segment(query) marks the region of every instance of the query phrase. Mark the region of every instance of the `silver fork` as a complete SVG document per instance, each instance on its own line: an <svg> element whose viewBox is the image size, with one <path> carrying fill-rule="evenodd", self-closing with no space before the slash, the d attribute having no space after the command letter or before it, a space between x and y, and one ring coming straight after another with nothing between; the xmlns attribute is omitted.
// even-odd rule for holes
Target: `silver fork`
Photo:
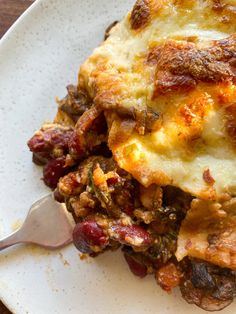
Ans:
<svg viewBox="0 0 236 314"><path fill-rule="evenodd" d="M13 233L6 237L0 240L0 250L4 249L15 244L22 243L29 243L36 244L49 249L55 249L66 245L72 242L72 232L75 224L70 213L66 209L64 204L59 203L55 201L52 194L49 194L36 202L32 205L24 222L22 226L17 230Z"/></svg>

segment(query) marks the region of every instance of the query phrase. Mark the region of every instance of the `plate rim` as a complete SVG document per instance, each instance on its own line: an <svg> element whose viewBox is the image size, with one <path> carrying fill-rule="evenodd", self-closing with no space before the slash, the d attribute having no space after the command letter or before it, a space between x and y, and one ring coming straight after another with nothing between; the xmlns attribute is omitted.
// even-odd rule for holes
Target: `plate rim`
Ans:
<svg viewBox="0 0 236 314"><path fill-rule="evenodd" d="M16 20L7 30L3 35L0 40L0 50L1 48L1 47L13 32L18 28L20 23L22 23L23 19L33 11L36 7L40 5L40 3L44 1L45 0L36 0L16 19Z"/></svg>
<svg viewBox="0 0 236 314"><path fill-rule="evenodd" d="M35 0L17 19L8 29L1 38L0 41L0 52L1 54L1 49L2 47L5 43L18 28L19 26L28 15L30 15L33 11L37 9L44 0ZM0 297L0 301L4 304L7 309L13 313L17 313L18 306L16 305L18 304L8 303L6 296L5 298L1 292Z"/></svg>

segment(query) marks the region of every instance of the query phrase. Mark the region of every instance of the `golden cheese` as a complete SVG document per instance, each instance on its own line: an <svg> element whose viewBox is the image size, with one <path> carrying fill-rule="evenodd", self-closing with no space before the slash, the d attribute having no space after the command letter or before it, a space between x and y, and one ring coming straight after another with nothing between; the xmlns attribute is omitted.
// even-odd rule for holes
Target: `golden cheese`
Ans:
<svg viewBox="0 0 236 314"><path fill-rule="evenodd" d="M109 145L115 159L119 165L133 175L144 187L154 183L161 185L173 185L202 199L209 200L219 199L226 193L236 195L236 0L138 0L132 12L113 28L108 39L97 48L81 67L79 75L79 86L88 92L96 105L104 110L109 127ZM150 123L151 116L146 113L151 111L157 118L158 122L154 129L145 129L145 124Z"/></svg>

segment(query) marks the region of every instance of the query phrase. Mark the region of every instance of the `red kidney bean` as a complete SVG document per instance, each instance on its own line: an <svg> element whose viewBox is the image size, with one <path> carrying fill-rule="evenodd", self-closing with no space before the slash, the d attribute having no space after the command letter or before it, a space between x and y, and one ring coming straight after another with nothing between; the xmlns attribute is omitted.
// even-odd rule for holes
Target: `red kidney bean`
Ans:
<svg viewBox="0 0 236 314"><path fill-rule="evenodd" d="M45 165L48 161L49 160L51 159L50 154L46 152L40 152L38 153L33 153L32 160L35 164L40 166Z"/></svg>
<svg viewBox="0 0 236 314"><path fill-rule="evenodd" d="M121 243L133 246L134 247L139 247L146 248L150 246L152 242L152 238L150 234L142 227L138 225L129 225L125 226L116 224L118 225L111 226L114 233L114 238Z"/></svg>
<svg viewBox="0 0 236 314"><path fill-rule="evenodd" d="M47 164L44 166L43 173L43 177L44 183L48 186L53 189L56 188L58 182L60 178L61 177L67 174L70 168L66 167L64 167L65 165L65 157L63 157L61 158L49 160Z"/></svg>
<svg viewBox="0 0 236 314"><path fill-rule="evenodd" d="M126 253L124 253L124 255L125 259L128 264L130 269L133 274L141 278L145 277L147 274L147 267L142 262L137 259L136 259L132 256Z"/></svg>
<svg viewBox="0 0 236 314"><path fill-rule="evenodd" d="M97 246L102 249L106 247L108 244L108 237L104 234L103 229L99 226L95 220L86 220L77 224L75 227L73 231L73 240L74 244L79 251L83 253L88 253L88 254L93 252L91 246Z"/></svg>
<svg viewBox="0 0 236 314"><path fill-rule="evenodd" d="M28 146L32 152L37 153L48 152L56 148L59 148L66 152L68 151L68 143L73 131L72 129L71 129L49 128L51 129L45 130L46 131L41 130L31 138L28 142Z"/></svg>
<svg viewBox="0 0 236 314"><path fill-rule="evenodd" d="M107 181L108 186L110 186L114 185L118 183L120 178L117 176L118 177L113 176L115 177L108 178Z"/></svg>
<svg viewBox="0 0 236 314"><path fill-rule="evenodd" d="M49 145L50 144L46 143L43 136L35 135L27 142L30 151L35 152L42 152L47 150Z"/></svg>

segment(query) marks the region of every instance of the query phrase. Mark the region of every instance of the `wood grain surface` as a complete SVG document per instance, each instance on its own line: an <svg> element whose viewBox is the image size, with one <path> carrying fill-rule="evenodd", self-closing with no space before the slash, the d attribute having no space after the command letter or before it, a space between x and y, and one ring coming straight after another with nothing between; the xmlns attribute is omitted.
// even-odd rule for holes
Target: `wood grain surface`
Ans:
<svg viewBox="0 0 236 314"><path fill-rule="evenodd" d="M35 1L33 0L0 0L0 39L3 35L8 29L23 12Z"/></svg>
<svg viewBox="0 0 236 314"><path fill-rule="evenodd" d="M17 19L34 1L35 0L0 0L0 39L9 28ZM0 300L0 314L11 314L11 313L4 305Z"/></svg>

